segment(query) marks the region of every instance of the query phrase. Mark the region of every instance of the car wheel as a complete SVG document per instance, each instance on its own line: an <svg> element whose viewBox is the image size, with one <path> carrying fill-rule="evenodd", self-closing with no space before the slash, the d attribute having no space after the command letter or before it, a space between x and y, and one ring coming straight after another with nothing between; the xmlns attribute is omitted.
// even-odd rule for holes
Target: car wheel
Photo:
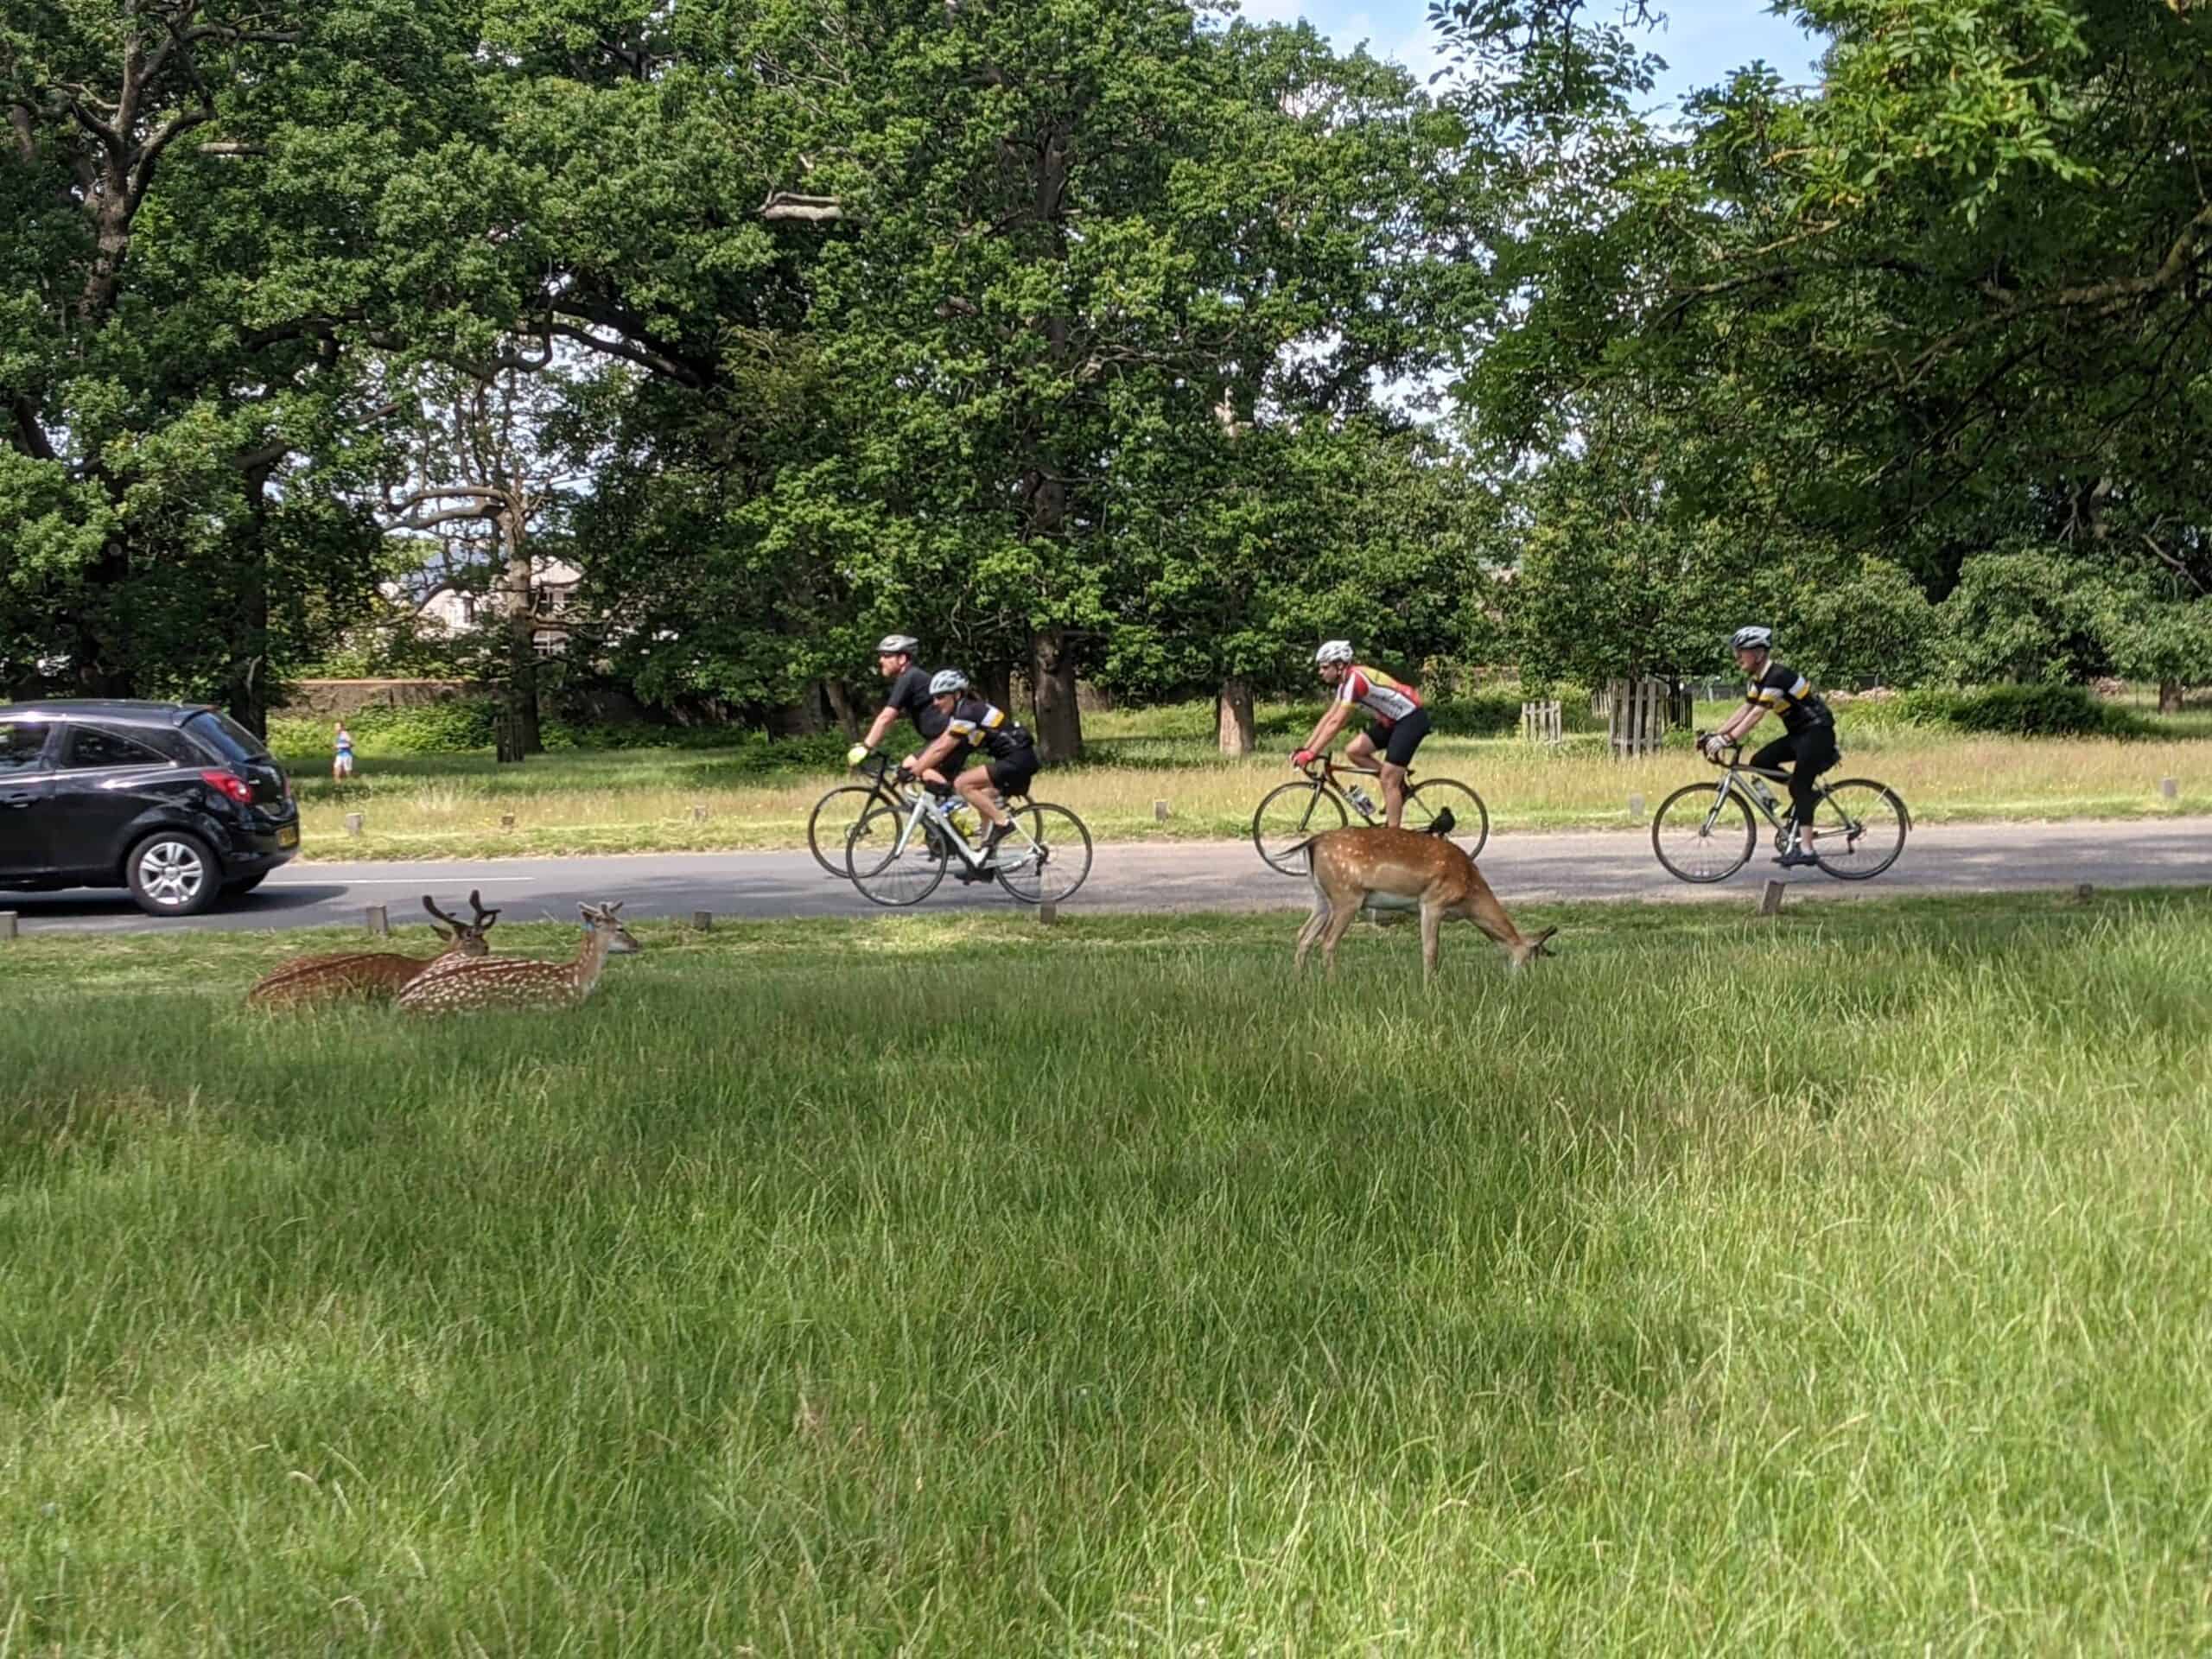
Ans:
<svg viewBox="0 0 2212 1659"><path fill-rule="evenodd" d="M200 913L212 906L222 892L219 865L207 844L194 835L166 830L148 837L134 847L126 865L127 881L132 896L142 910L155 916L185 916Z"/></svg>
<svg viewBox="0 0 2212 1659"><path fill-rule="evenodd" d="M220 890L225 897L238 897L251 893L262 885L270 872L264 871L251 875L224 882Z"/></svg>

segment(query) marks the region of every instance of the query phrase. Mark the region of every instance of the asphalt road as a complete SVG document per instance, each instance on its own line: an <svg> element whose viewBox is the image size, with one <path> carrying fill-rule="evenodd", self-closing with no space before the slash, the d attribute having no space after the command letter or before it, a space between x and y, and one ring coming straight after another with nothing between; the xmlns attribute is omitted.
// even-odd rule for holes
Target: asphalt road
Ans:
<svg viewBox="0 0 2212 1659"><path fill-rule="evenodd" d="M842 880L826 876L804 851L374 863L297 863L277 872L257 893L216 913L181 922L145 918L119 893L0 893L0 909L18 912L22 931L110 931L175 927L289 928L362 923L367 905L387 905L394 925L423 920L419 895L430 891L450 908L476 887L512 919L574 918L577 902L624 899L629 917L686 916L702 909L724 917L793 918L884 914ZM2046 887L2212 885L2212 817L2098 823L1948 825L1916 828L1892 870L1869 884L1842 884L1814 872L1791 872L1791 885L1807 893L1970 892ZM1657 865L1644 832L1497 833L1479 861L1488 880L1508 906L1567 899L1738 899L1780 872L1762 855L1728 884L1695 887L1674 880ZM1248 842L1102 844L1090 880L1071 910L1244 910L1304 907L1306 884L1269 872ZM949 879L921 907L931 912L1007 909L1012 903L996 887L961 887Z"/></svg>

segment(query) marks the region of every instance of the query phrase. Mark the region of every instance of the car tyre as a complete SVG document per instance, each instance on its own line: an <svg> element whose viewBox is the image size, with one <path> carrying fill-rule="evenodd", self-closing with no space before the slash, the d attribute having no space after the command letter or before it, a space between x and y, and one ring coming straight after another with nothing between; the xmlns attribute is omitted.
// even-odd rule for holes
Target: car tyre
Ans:
<svg viewBox="0 0 2212 1659"><path fill-rule="evenodd" d="M134 901L148 914L161 917L200 915L213 906L224 892L219 865L210 848L199 837L185 831L161 830L144 838L133 848L125 863L126 880Z"/></svg>

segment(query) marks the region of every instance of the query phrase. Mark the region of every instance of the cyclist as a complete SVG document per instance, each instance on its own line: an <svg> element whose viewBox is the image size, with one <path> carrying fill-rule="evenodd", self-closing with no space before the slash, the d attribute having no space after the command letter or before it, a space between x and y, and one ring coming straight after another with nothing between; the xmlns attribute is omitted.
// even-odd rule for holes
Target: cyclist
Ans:
<svg viewBox="0 0 2212 1659"><path fill-rule="evenodd" d="M1730 642L1739 668L1750 677L1745 704L1722 728L1704 739L1707 757L1717 761L1726 747L1751 731L1770 709L1780 712L1784 734L1750 756L1749 766L1773 770L1785 761L1793 762L1787 780L1792 804L1789 837L1777 862L1786 868L1815 864L1818 861L1808 849L1815 807L1814 781L1840 760L1832 712L1805 677L1772 658L1770 628L1753 626L1738 629Z"/></svg>
<svg viewBox="0 0 2212 1659"><path fill-rule="evenodd" d="M989 824L982 849L987 862L1014 826L1000 798L1025 794L1040 764L1028 732L1005 712L973 694L965 675L957 670L944 670L934 675L928 688L944 725L940 734L902 767L928 778L937 775L929 769L979 753L988 759L958 772L952 785Z"/></svg>
<svg viewBox="0 0 2212 1659"><path fill-rule="evenodd" d="M880 639L876 649L880 672L890 684L883 704L863 740L848 751L848 764L857 766L883 740L901 714L909 718L925 747L944 733L945 719L930 694L931 676L915 664L919 640L904 633L891 633ZM947 780L936 772L921 772L929 781L942 784Z"/></svg>
<svg viewBox="0 0 2212 1659"><path fill-rule="evenodd" d="M1406 773L1415 751L1430 729L1430 718L1414 688L1380 671L1356 663L1351 643L1339 639L1321 644L1314 658L1321 682L1336 689L1336 697L1303 746L1292 755L1292 765L1302 769L1325 750L1357 707L1367 709L1374 717L1373 729L1357 734L1346 747L1347 761L1354 766L1379 771L1389 827L1400 828L1406 797Z"/></svg>

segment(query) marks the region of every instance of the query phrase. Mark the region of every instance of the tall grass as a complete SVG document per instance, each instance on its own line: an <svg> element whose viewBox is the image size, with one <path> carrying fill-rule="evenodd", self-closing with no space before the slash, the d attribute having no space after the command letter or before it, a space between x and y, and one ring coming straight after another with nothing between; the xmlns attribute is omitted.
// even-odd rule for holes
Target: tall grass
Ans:
<svg viewBox="0 0 2212 1659"><path fill-rule="evenodd" d="M315 757L297 757L308 856L388 858L793 847L803 845L809 811L823 792L849 776L797 772L762 780L750 750L742 764L706 750L555 753L504 768L480 756L363 756L359 779L341 787L316 774ZM2140 816L2212 811L2212 775L2202 741L2185 736L2138 741L1967 737L1897 722L1872 709L1842 715L1847 772L1871 772L1902 791L1919 821ZM1037 795L1075 808L1102 839L1234 838L1247 835L1260 797L1291 777L1287 753L1308 730L1313 709L1284 706L1263 710L1261 755L1226 761L1215 752L1208 710L1188 707L1090 716L1086 762L1039 774ZM1616 761L1596 736L1577 735L1554 751L1507 740L1438 736L1423 744L1418 772L1468 781L1484 796L1497 830L1623 826L1630 793L1653 805L1675 786L1710 775L1683 741L1662 755ZM1715 704L1700 709L1700 724L1717 727L1728 710ZM2179 780L2179 798L2169 803L2158 791L2162 777ZM344 819L361 813L365 835L348 836Z"/></svg>
<svg viewBox="0 0 2212 1659"><path fill-rule="evenodd" d="M0 1649L13 1653L1171 1654L2200 1651L2212 1636L2202 1584L2212 1465L2212 1132L2202 1101L2212 1060L2212 903L2201 897L1829 905L1768 924L1633 908L1556 910L1567 956L1516 978L1464 927L1426 994L1408 933L1355 934L1333 989L1287 973L1290 918L1080 918L1048 931L1001 918L655 931L579 1014L410 1023L376 1010L270 1020L237 1007L244 984L297 938L17 942L0 1034ZM568 931L516 927L509 948L566 949Z"/></svg>

